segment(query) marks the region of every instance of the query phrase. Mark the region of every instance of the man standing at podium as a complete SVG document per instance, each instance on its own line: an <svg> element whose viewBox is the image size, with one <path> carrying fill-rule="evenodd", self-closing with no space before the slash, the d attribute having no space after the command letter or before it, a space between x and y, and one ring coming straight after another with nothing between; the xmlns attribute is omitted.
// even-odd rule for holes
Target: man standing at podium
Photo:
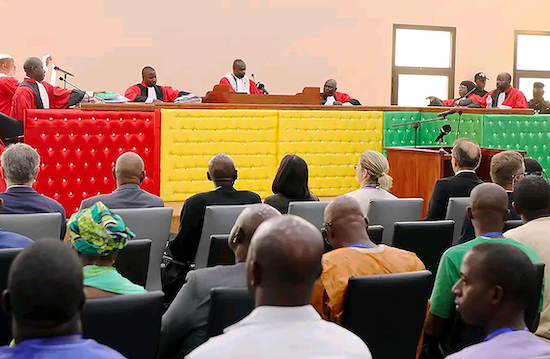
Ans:
<svg viewBox="0 0 550 359"><path fill-rule="evenodd" d="M220 85L225 84L230 86L230 92L244 93L249 94L263 94L257 87L254 81L250 80L246 75L246 65L244 61L240 59L236 59L233 63L233 72L227 74L221 79L219 83Z"/></svg>
<svg viewBox="0 0 550 359"><path fill-rule="evenodd" d="M516 89L511 86L512 76L508 73L500 73L496 79L497 85L496 89L488 93L486 100L487 108L498 108L502 109L523 108L528 109L528 103L523 93L517 89Z"/></svg>
<svg viewBox="0 0 550 359"><path fill-rule="evenodd" d="M162 86L158 86L156 72L153 67L147 66L142 69L142 83L131 86L125 92L124 96L132 102L159 103L164 102L174 102L175 99L181 96L188 95L190 93L183 91L179 91L170 87Z"/></svg>
<svg viewBox="0 0 550 359"><path fill-rule="evenodd" d="M10 55L4 54L0 54L0 113L10 116L12 104L12 100L16 90L19 85L19 80L14 77L15 73L15 66L14 59Z"/></svg>

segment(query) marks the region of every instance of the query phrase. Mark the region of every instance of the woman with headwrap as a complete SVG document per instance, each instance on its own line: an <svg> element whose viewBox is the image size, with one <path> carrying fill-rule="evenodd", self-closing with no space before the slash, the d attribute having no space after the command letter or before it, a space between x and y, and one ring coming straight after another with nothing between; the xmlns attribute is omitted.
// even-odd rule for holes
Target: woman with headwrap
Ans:
<svg viewBox="0 0 550 359"><path fill-rule="evenodd" d="M479 108L485 107L485 100L479 96L474 93L476 86L474 82L467 80L460 82L459 91L459 98L446 100L442 101L438 98L433 96L426 97L430 100L430 106L460 107Z"/></svg>
<svg viewBox="0 0 550 359"><path fill-rule="evenodd" d="M96 202L93 206L74 214L69 220L70 242L77 252L83 263L85 297L101 297L122 294L142 293L147 291L142 287L135 284L121 275L113 266L118 254L118 250L125 248L129 239L136 237L126 226L119 215L112 212L101 202Z"/></svg>

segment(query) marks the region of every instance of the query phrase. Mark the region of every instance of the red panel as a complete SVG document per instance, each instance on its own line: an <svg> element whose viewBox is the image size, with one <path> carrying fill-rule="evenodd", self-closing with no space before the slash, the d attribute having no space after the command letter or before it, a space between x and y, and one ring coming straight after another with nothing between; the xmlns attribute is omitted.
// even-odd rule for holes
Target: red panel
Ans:
<svg viewBox="0 0 550 359"><path fill-rule="evenodd" d="M112 176L112 169L118 156L127 151L134 151L144 159L147 177L141 188L158 195L160 190L160 117L152 112L122 112L66 110L27 110L25 122L25 142L37 149L41 157L41 168L34 187L38 192L55 199L63 205L68 216L77 210L82 200L97 194L112 192L116 187L116 183Z"/></svg>

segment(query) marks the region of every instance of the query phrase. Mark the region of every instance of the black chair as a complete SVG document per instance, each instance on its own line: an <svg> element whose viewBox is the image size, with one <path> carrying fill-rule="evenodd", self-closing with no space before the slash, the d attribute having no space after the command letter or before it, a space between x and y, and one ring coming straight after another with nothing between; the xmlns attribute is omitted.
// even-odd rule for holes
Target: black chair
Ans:
<svg viewBox="0 0 550 359"><path fill-rule="evenodd" d="M10 143L18 142L18 137L23 136L23 122L19 121L4 114L0 112L0 139L5 142L9 144Z"/></svg>
<svg viewBox="0 0 550 359"><path fill-rule="evenodd" d="M150 239L136 239L128 241L127 246L123 249L119 251L118 256L115 262L114 267L125 277L134 283L143 286L145 286L147 278L151 246L152 242Z"/></svg>
<svg viewBox="0 0 550 359"><path fill-rule="evenodd" d="M534 262L535 267L537 272L537 290L534 291L532 299L526 304L525 313L525 320L528 327L532 332L535 332L537 328L535 326L541 298L541 294L543 289L544 274L545 264L542 262Z"/></svg>
<svg viewBox="0 0 550 359"><path fill-rule="evenodd" d="M247 288L213 288L211 291L211 296L206 338L222 334L224 329L246 317L254 308L254 301Z"/></svg>
<svg viewBox="0 0 550 359"><path fill-rule="evenodd" d="M439 261L442 255L452 244L454 228L454 220L443 220L441 221L398 222L394 223L394 233L392 246L413 252L422 260L427 269L436 274Z"/></svg>
<svg viewBox="0 0 550 359"><path fill-rule="evenodd" d="M86 300L82 314L83 336L87 338L91 338L118 351L129 359L155 359L157 354L163 310L164 293L159 291L145 293L121 295Z"/></svg>
<svg viewBox="0 0 550 359"><path fill-rule="evenodd" d="M429 271L419 271L394 274L360 276L349 279L342 320L342 325L360 337L368 346L374 359L415 358L416 352L424 322L431 289L432 275Z"/></svg>
<svg viewBox="0 0 550 359"><path fill-rule="evenodd" d="M371 225L369 226L368 227L368 234L370 238L373 243L378 244L382 243L384 227L381 225Z"/></svg>
<svg viewBox="0 0 550 359"><path fill-rule="evenodd" d="M235 264L235 256L233 252L230 248L228 244L229 234L215 234L210 236L210 244L207 262L207 267L212 267L218 265L228 265Z"/></svg>
<svg viewBox="0 0 550 359"><path fill-rule="evenodd" d="M0 293L7 289L8 277L9 270L13 261L18 254L24 249L21 248L11 248L7 249L0 249ZM0 316L0 345L7 345L11 340L11 326L10 322L9 317L3 310Z"/></svg>
<svg viewBox="0 0 550 359"><path fill-rule="evenodd" d="M510 220L506 221L504 226L503 233L507 231L518 227L524 224L522 220Z"/></svg>

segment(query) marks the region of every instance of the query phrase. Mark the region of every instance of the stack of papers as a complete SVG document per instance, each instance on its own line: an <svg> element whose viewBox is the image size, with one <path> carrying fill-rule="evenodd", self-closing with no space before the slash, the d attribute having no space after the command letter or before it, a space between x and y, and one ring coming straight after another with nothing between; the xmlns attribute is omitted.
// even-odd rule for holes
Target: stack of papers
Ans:
<svg viewBox="0 0 550 359"><path fill-rule="evenodd" d="M202 102L202 98L194 94L190 93L190 94L180 96L174 100L174 103L200 103Z"/></svg>
<svg viewBox="0 0 550 359"><path fill-rule="evenodd" d="M102 103L124 103L129 102L129 99L119 94L112 92L107 92L105 93L99 93L95 95L95 99L99 100Z"/></svg>

